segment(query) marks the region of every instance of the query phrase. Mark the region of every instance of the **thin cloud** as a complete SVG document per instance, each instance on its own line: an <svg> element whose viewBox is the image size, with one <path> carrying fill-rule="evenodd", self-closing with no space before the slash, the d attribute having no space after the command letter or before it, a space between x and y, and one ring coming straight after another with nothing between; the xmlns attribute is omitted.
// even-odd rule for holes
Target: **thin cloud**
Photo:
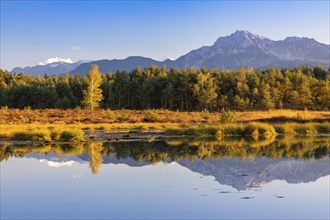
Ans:
<svg viewBox="0 0 330 220"><path fill-rule="evenodd" d="M75 50L80 51L82 49L81 46L73 46L72 49Z"/></svg>

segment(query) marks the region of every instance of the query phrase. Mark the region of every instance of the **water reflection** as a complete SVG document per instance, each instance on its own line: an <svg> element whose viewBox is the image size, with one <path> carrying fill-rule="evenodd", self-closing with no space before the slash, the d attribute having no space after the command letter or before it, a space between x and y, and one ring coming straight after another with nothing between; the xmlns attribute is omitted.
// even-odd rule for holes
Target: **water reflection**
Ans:
<svg viewBox="0 0 330 220"><path fill-rule="evenodd" d="M259 219L301 218L318 219L329 219L329 161L330 137L287 138L254 141L249 139L225 139L220 141L212 139L175 139L151 142L99 142L64 145L54 144L46 145L15 143L4 143L0 144L1 176L1 218L59 219L64 218L86 219L133 218L152 219L163 218L204 219L208 218L243 219L248 218Z"/></svg>
<svg viewBox="0 0 330 220"><path fill-rule="evenodd" d="M275 139L275 138L256 141L249 139L238 139L230 138L219 140L207 138L201 139L170 139L165 141L151 142L100 142L73 144L54 144L48 145L7 143L0 146L0 158L2 162L14 157L30 157L47 160L51 166L69 166L74 161L89 161L89 166L93 174L97 174L102 164L115 163L124 163L130 166L142 166L159 162L170 163L175 161L181 165L201 174L214 176L219 183L229 185L239 190L245 190L251 188L258 187L263 183L275 180L284 180L290 183L296 183L313 181L330 173L329 163L330 137L287 137Z"/></svg>
<svg viewBox="0 0 330 220"><path fill-rule="evenodd" d="M237 159L232 159L210 160L206 163L202 161L196 161L193 163L188 163L185 161L178 162L183 166L184 166L195 172L197 172L205 176L210 175L215 177L216 181L223 185L228 185L238 190L249 190L254 188L258 188L267 183L277 180L282 180L292 184L313 182L322 177L330 174L329 159L323 159L319 160L311 159L307 161L292 159L285 159L281 158L269 160L270 159L264 158L256 158L252 161L241 161Z"/></svg>

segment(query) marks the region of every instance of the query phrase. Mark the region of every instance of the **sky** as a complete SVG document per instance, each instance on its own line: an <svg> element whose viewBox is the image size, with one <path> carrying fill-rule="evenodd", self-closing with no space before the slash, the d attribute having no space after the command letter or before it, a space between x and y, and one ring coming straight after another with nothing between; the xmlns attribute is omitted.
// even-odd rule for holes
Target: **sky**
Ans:
<svg viewBox="0 0 330 220"><path fill-rule="evenodd" d="M276 40L282 40L288 36L309 37L323 43L330 44L330 4L328 0L320 1L191 1L77 1L17 1L1 0L1 57L0 68L10 70L15 67L33 66L50 58L57 57L74 60L122 59L131 56L143 56L161 60L168 58L175 59L189 52L202 46L211 45L220 37L229 35L237 30L247 30L253 33Z"/></svg>

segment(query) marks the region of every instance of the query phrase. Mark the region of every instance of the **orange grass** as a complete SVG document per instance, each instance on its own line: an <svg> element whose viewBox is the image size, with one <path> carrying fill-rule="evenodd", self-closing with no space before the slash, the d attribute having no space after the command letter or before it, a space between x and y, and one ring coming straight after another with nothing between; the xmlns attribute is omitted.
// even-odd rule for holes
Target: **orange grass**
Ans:
<svg viewBox="0 0 330 220"><path fill-rule="evenodd" d="M101 124L124 123L138 123L147 122L152 123L156 122L161 123L176 123L199 124L217 124L221 123L221 112L216 112L212 113L208 112L182 112L166 110L108 110L100 109L92 111L78 108L69 110L52 109L36 110L26 109L22 110L16 109L0 109L0 124ZM254 121L269 122L330 122L330 111L312 111L290 110L270 110L268 111L258 111L234 112L237 117L237 122L250 122Z"/></svg>

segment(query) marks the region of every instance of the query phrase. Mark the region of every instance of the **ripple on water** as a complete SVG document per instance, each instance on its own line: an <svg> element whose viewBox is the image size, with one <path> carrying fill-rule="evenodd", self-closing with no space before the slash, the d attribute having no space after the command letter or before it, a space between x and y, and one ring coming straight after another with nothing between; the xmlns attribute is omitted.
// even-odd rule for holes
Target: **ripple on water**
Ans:
<svg viewBox="0 0 330 220"><path fill-rule="evenodd" d="M217 192L223 194L232 193L229 191L219 191L221 192Z"/></svg>
<svg viewBox="0 0 330 220"><path fill-rule="evenodd" d="M275 195L276 198L283 199L285 197L280 195Z"/></svg>

